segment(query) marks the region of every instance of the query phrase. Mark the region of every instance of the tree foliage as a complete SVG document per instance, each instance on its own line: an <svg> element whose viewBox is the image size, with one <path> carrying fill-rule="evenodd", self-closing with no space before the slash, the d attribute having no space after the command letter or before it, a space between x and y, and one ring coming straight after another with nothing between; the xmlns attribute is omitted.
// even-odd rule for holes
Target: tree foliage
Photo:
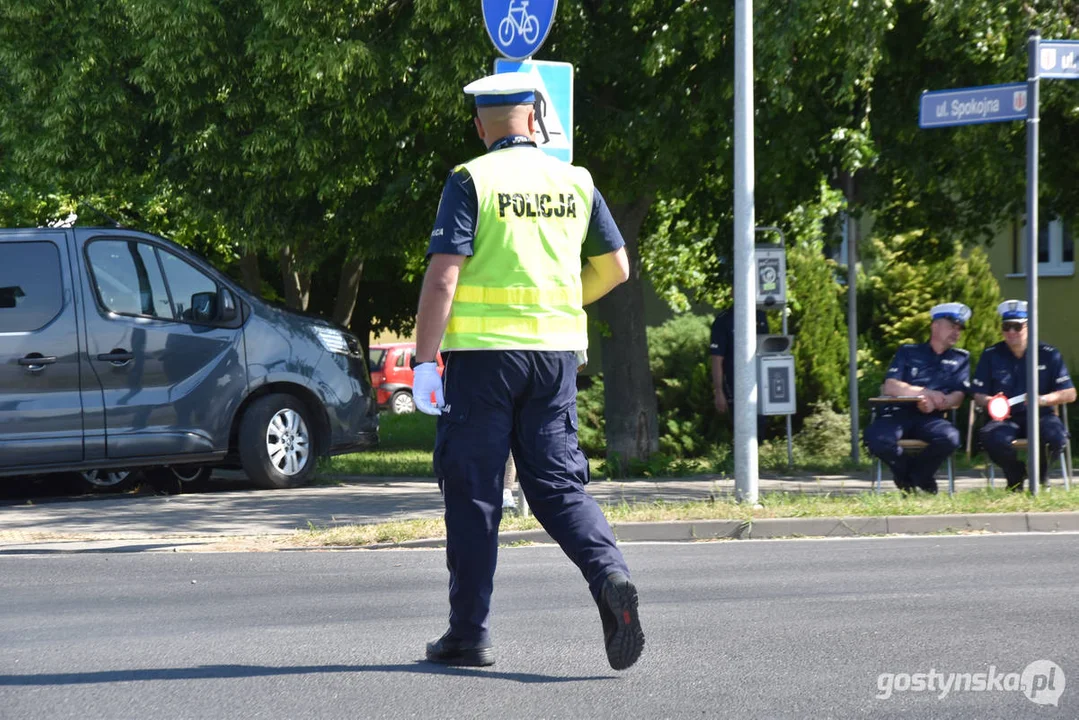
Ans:
<svg viewBox="0 0 1079 720"><path fill-rule="evenodd" d="M350 322L364 337L369 326L408 330L423 266L423 253L442 182L451 166L479 152L461 86L489 70L493 55L477 5L436 0L6 0L0 17L0 213L34 221L87 200L133 223L242 263L245 277L257 287L265 283L290 302ZM761 1L754 8L756 223L783 227L789 241L799 370L808 396L835 394L839 375L825 368L845 357L836 294L821 256L841 211L874 215L880 237L906 237L907 263L958 258L957 245L984 239L993 225L1023 209L1023 125L1001 124L927 131L916 128L920 91L1017 81L1025 77L1025 33L1038 26L1047 38L1075 36L1073 6L1022 1L842 0ZM634 276L591 313L612 332L603 341L608 445L613 451L639 459L658 448L659 416L649 366L642 297L643 273L680 311L700 302L714 306L729 292L733 225L733 5L683 0L634 0L627 4L564 0L541 57L575 64L575 157L592 171L628 241ZM1049 81L1043 85L1041 190L1048 213L1079 215L1079 186L1071 182L1079 85ZM872 291L861 315L867 360L914 328ZM930 265L885 271L887 287L909 311L930 298L916 274L931 272ZM870 261L889 249L868 245ZM941 277L935 288L957 294ZM836 191L853 185L845 204Z"/></svg>

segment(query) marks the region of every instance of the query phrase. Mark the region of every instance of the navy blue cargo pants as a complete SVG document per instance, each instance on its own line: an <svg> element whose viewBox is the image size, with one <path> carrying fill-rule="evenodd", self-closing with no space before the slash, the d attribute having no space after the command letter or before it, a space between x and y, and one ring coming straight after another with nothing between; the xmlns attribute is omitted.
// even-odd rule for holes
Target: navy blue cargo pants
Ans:
<svg viewBox="0 0 1079 720"><path fill-rule="evenodd" d="M1026 473L1026 464L1018 459L1018 454L1012 443L1016 438L1027 438L1027 418L1025 413L1016 415L1002 421L990 421L983 426L979 433L979 440L992 461L1004 470L1007 480L1007 484L1010 489L1021 490ZM1050 454L1056 455L1063 449L1067 441L1068 433L1061 419L1051 412L1042 412L1039 421L1039 434L1041 443L1048 448ZM1041 467L1042 481L1047 477L1048 459L1043 446Z"/></svg>
<svg viewBox="0 0 1079 720"><path fill-rule="evenodd" d="M902 408L879 416L866 428L864 437L868 451L883 461L892 469L896 486L902 490L909 490L917 487L935 494L938 488L934 475L938 468L960 445L960 434L954 424L936 414L925 414L913 408ZM929 446L915 454L906 454L898 443L899 439L913 439L927 442Z"/></svg>
<svg viewBox="0 0 1079 720"><path fill-rule="evenodd" d="M573 352L531 351L470 351L449 352L443 376L445 407L438 420L434 467L445 502L451 633L463 640L486 640L489 636L489 619L502 507L503 473L507 457L512 449L518 472L518 481L533 514L582 573L596 599L606 577L614 571L630 575L610 527L598 504L583 488L589 480L588 461L578 445L576 397L577 358Z"/></svg>

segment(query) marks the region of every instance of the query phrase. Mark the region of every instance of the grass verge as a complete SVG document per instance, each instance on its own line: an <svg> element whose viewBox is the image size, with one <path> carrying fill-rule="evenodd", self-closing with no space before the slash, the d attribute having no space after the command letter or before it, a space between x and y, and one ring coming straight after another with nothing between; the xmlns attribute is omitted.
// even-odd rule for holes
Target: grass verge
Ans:
<svg viewBox="0 0 1079 720"><path fill-rule="evenodd" d="M745 520L772 518L806 518L916 515L958 515L990 513L1037 512L1058 512L1079 510L1079 488L1068 491L1056 487L1050 492L1040 493L1038 497L996 489L959 492L954 497L921 495L906 497L896 493L831 496L794 493L762 493L760 507L747 506L726 498L678 503L663 502L608 505L603 508L610 523L710 520L726 519ZM359 546L401 542L416 539L445 537L444 520L437 518L368 525L325 528L312 527L293 538L292 544L303 546ZM499 527L502 532L537 529L541 525L533 518L506 514Z"/></svg>

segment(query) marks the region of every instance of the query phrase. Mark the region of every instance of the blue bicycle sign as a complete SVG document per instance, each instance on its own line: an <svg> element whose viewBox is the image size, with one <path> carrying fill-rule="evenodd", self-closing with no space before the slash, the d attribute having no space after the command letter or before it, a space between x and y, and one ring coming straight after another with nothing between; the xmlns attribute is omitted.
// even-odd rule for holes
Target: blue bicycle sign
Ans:
<svg viewBox="0 0 1079 720"><path fill-rule="evenodd" d="M482 4L485 27L496 49L504 56L513 60L520 60L531 57L544 42L552 25L558 0L483 0Z"/></svg>

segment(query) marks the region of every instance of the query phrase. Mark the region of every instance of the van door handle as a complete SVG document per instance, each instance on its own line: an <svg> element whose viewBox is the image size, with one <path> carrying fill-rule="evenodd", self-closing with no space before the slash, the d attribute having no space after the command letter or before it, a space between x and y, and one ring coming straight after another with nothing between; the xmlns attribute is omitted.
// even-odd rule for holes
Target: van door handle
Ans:
<svg viewBox="0 0 1079 720"><path fill-rule="evenodd" d="M57 356L43 356L38 353L32 353L18 360L18 365L26 367L29 372L39 372L44 369L46 365L57 363Z"/></svg>
<svg viewBox="0 0 1079 720"><path fill-rule="evenodd" d="M117 366L122 366L134 359L134 353L120 349L115 349L109 353L101 354L97 355L97 360L102 361L109 362Z"/></svg>

